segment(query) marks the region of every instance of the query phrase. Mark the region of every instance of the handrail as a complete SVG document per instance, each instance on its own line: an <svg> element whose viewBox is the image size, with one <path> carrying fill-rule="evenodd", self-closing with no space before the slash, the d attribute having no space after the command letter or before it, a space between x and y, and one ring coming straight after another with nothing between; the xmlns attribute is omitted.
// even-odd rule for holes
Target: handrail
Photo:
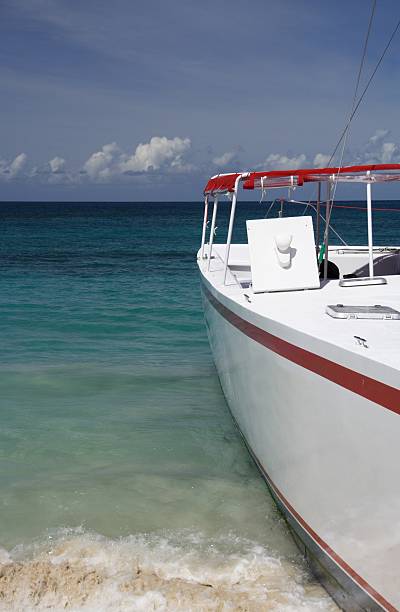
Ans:
<svg viewBox="0 0 400 612"><path fill-rule="evenodd" d="M229 224L227 241L225 257L224 278L224 285L226 284L226 280L228 264L231 242L233 227L234 220L236 207L238 190L239 185L242 175L240 174L235 180L233 196L231 208L230 219Z"/></svg>
<svg viewBox="0 0 400 612"><path fill-rule="evenodd" d="M212 253L213 240L214 240L215 225L217 213L218 201L218 196L214 196L214 200L212 218L209 241L208 262L207 269L209 270L210 269L210 265Z"/></svg>
<svg viewBox="0 0 400 612"><path fill-rule="evenodd" d="M202 230L201 251L201 259L204 259L204 250L205 242L206 230L208 215L208 201L209 197L207 194L205 197L204 207L204 211L203 224Z"/></svg>

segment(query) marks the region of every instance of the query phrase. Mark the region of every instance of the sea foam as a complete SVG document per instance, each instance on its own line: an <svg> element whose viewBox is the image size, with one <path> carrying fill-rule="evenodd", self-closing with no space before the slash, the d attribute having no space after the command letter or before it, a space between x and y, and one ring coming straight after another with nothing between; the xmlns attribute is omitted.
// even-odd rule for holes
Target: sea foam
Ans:
<svg viewBox="0 0 400 612"><path fill-rule="evenodd" d="M284 612L303 610L336 610L335 606L319 585L314 581L299 558L282 558L254 542L228 534L212 538L200 533L185 531L136 535L114 540L80 530L58 530L28 546L18 546L8 553L4 550L0 556L0 610L15 611L26 610L121 611L228 611L257 612L278 610Z"/></svg>

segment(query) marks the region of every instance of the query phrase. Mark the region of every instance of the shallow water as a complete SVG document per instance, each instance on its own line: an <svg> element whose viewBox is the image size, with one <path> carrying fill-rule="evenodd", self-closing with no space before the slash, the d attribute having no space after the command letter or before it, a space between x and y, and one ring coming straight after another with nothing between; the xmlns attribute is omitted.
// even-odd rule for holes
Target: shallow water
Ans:
<svg viewBox="0 0 400 612"><path fill-rule="evenodd" d="M204 328L194 253L198 247L201 216L200 204L53 204L3 204L1 208L0 275L1 315L0 391L2 424L0 432L0 606L7 610L47 609L98 610L334 610L332 602L310 576L232 422L213 365ZM364 226L350 210L337 219L340 230L351 232L353 241L364 241ZM377 216L378 241L397 242L396 213L391 221ZM265 212L256 204L241 208L242 220ZM244 223L240 223L238 239L243 238Z"/></svg>
<svg viewBox="0 0 400 612"><path fill-rule="evenodd" d="M266 547L228 533L212 537L192 531L174 531L161 534L136 534L116 541L78 530L72 531L65 530L52 535L52 544L41 542L23 550L15 549L11 564L5 556L0 576L1 610L34 608L42 611L50 608L76 610L229 610L263 611L272 610L331 610L335 608L294 556L280 555Z"/></svg>

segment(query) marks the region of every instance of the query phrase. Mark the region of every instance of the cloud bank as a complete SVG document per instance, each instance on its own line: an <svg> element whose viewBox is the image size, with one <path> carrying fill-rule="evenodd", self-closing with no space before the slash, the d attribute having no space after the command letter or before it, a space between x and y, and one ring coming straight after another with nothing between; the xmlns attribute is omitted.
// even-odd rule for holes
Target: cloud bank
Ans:
<svg viewBox="0 0 400 612"><path fill-rule="evenodd" d="M219 156L214 157L212 161L215 165L221 168L225 168L236 161L237 155L238 154L234 151L228 151Z"/></svg>
<svg viewBox="0 0 400 612"><path fill-rule="evenodd" d="M147 143L140 143L132 154L123 152L115 142L104 145L101 149L90 156L83 166L83 171L93 180L98 180L102 181L129 175L152 172L187 172L193 168L184 158L191 148L191 142L189 138L183 138L176 137L171 139L155 136Z"/></svg>
<svg viewBox="0 0 400 612"><path fill-rule="evenodd" d="M272 169L297 169L301 167L325 167L328 163L331 155L322 151L312 155L305 152L295 153L281 153L271 152L260 162L243 164L239 159L239 151L243 157L243 150L238 148L213 156L211 149L204 151L194 151L190 138L158 136L153 136L148 142L140 143L130 151L125 151L115 142L104 144L99 150L95 151L80 165L73 167L69 165L64 157L58 155L40 165L31 165L26 153L22 152L12 159L0 158L0 181L34 181L44 184L66 184L71 185L134 182L141 179L146 180L171 181L173 175L184 175L189 179L200 176L205 179L215 173L216 167L221 172L251 169L267 170ZM400 163L400 145L394 141L388 130L379 127L361 148L347 151L343 164L356 163Z"/></svg>
<svg viewBox="0 0 400 612"><path fill-rule="evenodd" d="M287 155L283 155L274 153L270 153L262 163L257 165L257 168L262 169L273 169L280 170L297 169L302 167L306 165L307 160L307 156L303 153L291 157Z"/></svg>
<svg viewBox="0 0 400 612"><path fill-rule="evenodd" d="M11 161L0 159L0 178L5 180L9 180L14 179L22 175L27 163L27 155L24 153L20 153Z"/></svg>
<svg viewBox="0 0 400 612"><path fill-rule="evenodd" d="M191 148L191 142L189 138L182 139L178 137L171 139L164 137L154 137L147 143L137 145L134 155L128 156L121 156L120 166L122 173L129 173L146 172L150 170L158 170L161 168L167 168L182 171L186 171L191 165L184 162L183 157Z"/></svg>

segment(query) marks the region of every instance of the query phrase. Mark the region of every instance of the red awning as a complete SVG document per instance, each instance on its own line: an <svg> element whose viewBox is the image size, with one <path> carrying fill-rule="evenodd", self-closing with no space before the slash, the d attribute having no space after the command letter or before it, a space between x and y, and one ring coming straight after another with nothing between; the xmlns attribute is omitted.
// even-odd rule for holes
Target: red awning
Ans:
<svg viewBox="0 0 400 612"><path fill-rule="evenodd" d="M290 187L300 186L307 182L331 181L350 182L380 182L400 180L400 174L379 174L384 171L400 171L400 164L374 164L370 165L358 165L343 167L310 168L306 169L283 170L259 172L252 172L225 174L216 175L209 180L203 194L217 194L233 192L236 180L239 176L244 189ZM375 172L370 177L367 172Z"/></svg>

